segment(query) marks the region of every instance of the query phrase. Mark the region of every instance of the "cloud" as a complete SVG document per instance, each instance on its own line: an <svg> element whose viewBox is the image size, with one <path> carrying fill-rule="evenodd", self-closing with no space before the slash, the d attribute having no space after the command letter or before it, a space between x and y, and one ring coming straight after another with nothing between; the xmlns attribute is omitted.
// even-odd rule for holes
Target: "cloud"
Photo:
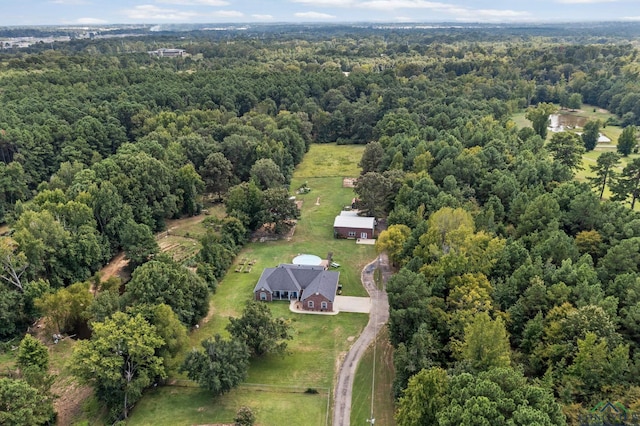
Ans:
<svg viewBox="0 0 640 426"><path fill-rule="evenodd" d="M103 19L87 17L83 17L85 18L80 18L76 20L77 25L78 24L85 25L92 25L105 24L109 22Z"/></svg>
<svg viewBox="0 0 640 426"><path fill-rule="evenodd" d="M292 2L297 3L320 7L347 7L351 6L355 4L355 0L291 0Z"/></svg>
<svg viewBox="0 0 640 426"><path fill-rule="evenodd" d="M625 17L621 18L622 20L627 21L640 21L640 16L627 16L629 17Z"/></svg>
<svg viewBox="0 0 640 426"><path fill-rule="evenodd" d="M471 13L475 15L479 15L483 17L494 18L510 18L527 17L531 14L528 12L509 10L482 9L477 10L472 10Z"/></svg>
<svg viewBox="0 0 640 426"><path fill-rule="evenodd" d="M244 13L239 11L231 10L221 10L210 13L205 14L208 16L223 18L236 18L243 17Z"/></svg>
<svg viewBox="0 0 640 426"><path fill-rule="evenodd" d="M260 20L271 20L275 18L271 15L267 14L252 14L254 15L250 15L255 19Z"/></svg>
<svg viewBox="0 0 640 426"><path fill-rule="evenodd" d="M605 3L609 3L619 1L617 0L557 0L558 3L569 4L592 4Z"/></svg>
<svg viewBox="0 0 640 426"><path fill-rule="evenodd" d="M331 19L336 17L333 15L317 12L311 11L309 12L303 12L295 13L294 15L299 18L308 19Z"/></svg>
<svg viewBox="0 0 640 426"><path fill-rule="evenodd" d="M359 7L371 9L385 10L406 9L431 9L444 10L453 9L456 7L445 3L420 0L373 0L371 1L365 1L358 4Z"/></svg>
<svg viewBox="0 0 640 426"><path fill-rule="evenodd" d="M203 13L201 11L185 10L169 8L163 8L153 5L140 5L133 8L121 11L129 20L137 22L158 22L162 21L177 22L187 22L200 21L211 18L230 19L235 19L245 17L244 13L236 10L220 10Z"/></svg>
<svg viewBox="0 0 640 426"><path fill-rule="evenodd" d="M223 0L156 0L157 3L179 5L194 5L215 6L225 6L231 4L227 1Z"/></svg>
<svg viewBox="0 0 640 426"><path fill-rule="evenodd" d="M161 8L153 5L140 5L130 9L123 10L124 15L130 20L142 22L155 21L169 21L182 22L191 20L193 17L201 15L195 12Z"/></svg>
<svg viewBox="0 0 640 426"><path fill-rule="evenodd" d="M65 5L82 5L87 4L89 3L85 0L51 0L51 3Z"/></svg>

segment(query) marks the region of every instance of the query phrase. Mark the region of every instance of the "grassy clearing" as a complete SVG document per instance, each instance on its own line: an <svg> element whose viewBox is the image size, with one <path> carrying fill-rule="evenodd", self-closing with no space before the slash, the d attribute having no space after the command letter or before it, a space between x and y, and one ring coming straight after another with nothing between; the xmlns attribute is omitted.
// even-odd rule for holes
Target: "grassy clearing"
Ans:
<svg viewBox="0 0 640 426"><path fill-rule="evenodd" d="M328 415L328 389L332 388L338 359L343 356L368 321L368 315L344 313L334 316L292 314L284 301L268 304L274 316L288 318L292 323L293 339L289 343L289 354L284 357L271 356L253 361L249 371L247 384L220 398L212 399L207 393L196 388L160 388L150 393L140 402L131 419L131 424L193 424L230 422L240 405L247 405L256 411L259 425L324 425ZM338 269L344 295L367 296L360 280L360 271L376 254L373 246L358 245L352 240L338 240L333 237L333 219L344 206L350 204L354 194L352 188L342 188L342 176L358 177L357 165L364 147L363 146L313 145L294 175L291 187L296 189L306 181L312 192L296 195L302 201L301 216L291 241L257 242L246 245L212 297L209 315L190 336L191 347L198 347L200 341L217 333L225 336L229 316L239 316L246 301L252 298L252 291L264 268L288 262L299 253L309 253L324 257L332 251L334 260L343 266ZM234 272L242 257L255 262L250 272ZM320 390L320 395L309 395L282 391L282 387L303 390L309 387ZM251 384L263 386L259 392ZM182 379L180 375L173 373L172 378Z"/></svg>
<svg viewBox="0 0 640 426"><path fill-rule="evenodd" d="M161 426L204 424L231 422L238 408L244 405L249 407L255 412L259 425L298 425L325 426L328 392L320 389L318 394L304 394L302 389L292 390L242 386L233 391L214 400L206 391L195 388L161 387L147 393L144 398L135 408L128 424L136 426L148 425ZM143 411L145 416L138 416Z"/></svg>
<svg viewBox="0 0 640 426"><path fill-rule="evenodd" d="M346 145L338 146L335 144L315 144L311 146L310 151L305 157L303 161L297 168L293 177L301 179L315 177L333 177L342 176L346 177L351 176L355 177L359 175L360 171L358 164L365 149L365 145ZM291 188L297 188L293 184Z"/></svg>
<svg viewBox="0 0 640 426"><path fill-rule="evenodd" d="M615 118L615 115L607 111L590 105L584 104L580 110L573 111L569 110L563 110L559 111L560 114L573 116L584 117L590 120L600 120L603 124L610 118ZM609 143L615 145L622 131L622 127L609 125L605 127L601 127L601 133L609 138L613 142ZM521 111L512 115L511 118L519 128L527 127L531 127L531 122L525 118L526 111ZM550 133L547 137L550 138Z"/></svg>
<svg viewBox="0 0 640 426"><path fill-rule="evenodd" d="M8 374L15 369L15 351L8 351L0 354L0 377Z"/></svg>
<svg viewBox="0 0 640 426"><path fill-rule="evenodd" d="M376 424L395 426L394 414L395 410L393 402L392 386L394 377L393 356L393 349L388 339L388 330L386 329L377 337L375 351L375 387L373 409L373 416L376 420ZM374 346L371 345L359 363L354 381L351 420L351 424L365 424L365 420L371 418L372 377L374 354Z"/></svg>

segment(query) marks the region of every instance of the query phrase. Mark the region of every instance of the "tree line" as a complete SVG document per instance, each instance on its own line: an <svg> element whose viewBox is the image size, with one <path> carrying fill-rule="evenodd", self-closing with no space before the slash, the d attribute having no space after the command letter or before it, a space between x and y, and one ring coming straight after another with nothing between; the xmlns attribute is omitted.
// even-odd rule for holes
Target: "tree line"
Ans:
<svg viewBox="0 0 640 426"><path fill-rule="evenodd" d="M547 101L571 108L580 99L618 112L621 124L635 124L631 109L636 51L617 36L600 40L581 35L553 40L535 30L530 43L517 35L439 30L431 34L366 31L358 38L342 27L305 36L217 39L193 32L185 48L191 56L172 60L150 58L146 53L155 43L186 43L177 37L137 38L103 42L75 41L62 49L1 53L0 130L0 214L10 230L0 240L0 338L19 337L33 320L45 314L55 334L73 333L88 325L92 337L78 347L77 375L95 383L88 355L100 356L116 367L95 386L116 417L125 415L146 388L174 369L188 329L207 314L208 297L252 232L268 223L279 233L298 215L285 190L310 144L331 142L367 144L361 163L363 173L356 185L362 211L387 218L390 226L378 244L401 270L390 282L391 340L396 349L396 394L399 399L398 419L419 418L430 424L454 424L477 410L486 412L487 422L517 418L521 424L562 424L558 402L569 416L601 397L625 399L621 389L637 385L637 262L638 216L618 201L600 202L605 185L621 200L635 202L638 183L632 167L613 178L615 158L600 157L592 188L572 180L593 129L584 137L560 133L545 145L546 121L518 130L509 116L533 104L542 112ZM252 344L246 323L232 341L214 337L189 357L185 372L217 394L242 381L248 354L258 356L266 350ZM166 220L200 213L206 202L224 201L227 217L211 221L198 255L180 263L161 253L153 234L164 229ZM133 278L124 288L118 281L102 282L95 273L120 249L128 257ZM47 390L33 382L19 392L48 399ZM218 357L238 366L235 372L219 370ZM276 340L286 340L286 332L276 323ZM427 394L433 405L416 415ZM447 409L441 402L458 401ZM503 405L510 397L517 406Z"/></svg>

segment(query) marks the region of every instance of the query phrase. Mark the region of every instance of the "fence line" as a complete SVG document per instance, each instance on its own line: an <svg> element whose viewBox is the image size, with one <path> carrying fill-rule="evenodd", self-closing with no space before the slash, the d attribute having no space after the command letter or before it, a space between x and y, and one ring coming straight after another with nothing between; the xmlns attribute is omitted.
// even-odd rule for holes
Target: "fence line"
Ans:
<svg viewBox="0 0 640 426"><path fill-rule="evenodd" d="M277 385L254 383L243 383L237 387L240 389L259 391L287 393L308 393L307 391L311 389L321 392L325 392L330 393L330 387L322 387L306 386L308 387L298 386ZM197 382L185 379L173 379L164 383L164 386L183 387L198 387Z"/></svg>

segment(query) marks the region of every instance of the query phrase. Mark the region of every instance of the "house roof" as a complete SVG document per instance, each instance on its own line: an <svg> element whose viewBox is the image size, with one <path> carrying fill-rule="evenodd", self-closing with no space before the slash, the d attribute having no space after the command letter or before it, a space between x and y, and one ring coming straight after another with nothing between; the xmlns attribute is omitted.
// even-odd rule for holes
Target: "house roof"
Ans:
<svg viewBox="0 0 640 426"><path fill-rule="evenodd" d="M305 300L309 297L317 293L320 294L333 303L336 294L339 275L339 272L333 271L327 271L325 270L320 273L305 289L302 294L302 300Z"/></svg>
<svg viewBox="0 0 640 426"><path fill-rule="evenodd" d="M342 215L342 212L341 215L337 216L334 221L334 227L347 228L352 228L373 230L375 225L375 217L365 217L349 215Z"/></svg>
<svg viewBox="0 0 640 426"><path fill-rule="evenodd" d="M279 291L295 291L302 292L303 299L313 294L317 293L321 294L330 301L334 300L339 278L339 273L335 271L327 271L321 266L282 264L275 268L265 268L262 273L260 278L255 287L254 292L265 290L270 292Z"/></svg>

